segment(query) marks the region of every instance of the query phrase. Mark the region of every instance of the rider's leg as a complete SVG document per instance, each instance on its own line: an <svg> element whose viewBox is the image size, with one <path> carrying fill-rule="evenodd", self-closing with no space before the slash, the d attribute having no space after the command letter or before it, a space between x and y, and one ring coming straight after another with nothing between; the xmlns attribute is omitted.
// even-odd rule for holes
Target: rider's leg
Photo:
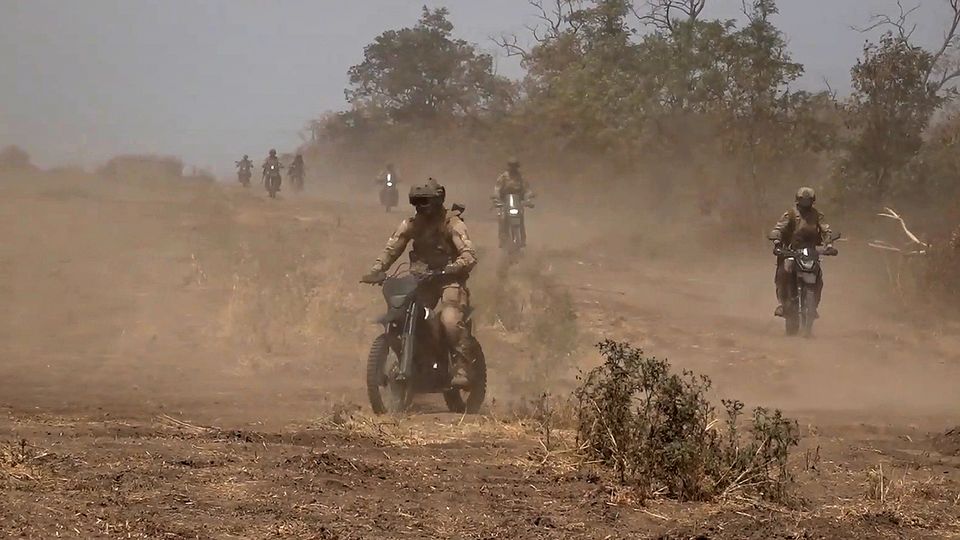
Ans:
<svg viewBox="0 0 960 540"><path fill-rule="evenodd" d="M814 311L816 317L819 317L819 311L818 311L822 295L824 285L822 273L822 269L818 274L817 279L815 286L815 295L816 303Z"/></svg>
<svg viewBox="0 0 960 540"><path fill-rule="evenodd" d="M786 268L786 261L782 258L778 257L774 280L776 289L776 293L779 304L775 311L775 316L783 316L784 305L789 301L790 279L790 273Z"/></svg>
<svg viewBox="0 0 960 540"><path fill-rule="evenodd" d="M440 323L444 336L445 342L454 360L454 367L456 371L465 370L468 366L470 361L468 349L469 336L465 317L469 304L469 293L466 288L458 284L452 284L444 288L439 308L440 314ZM465 371L457 375L465 376Z"/></svg>

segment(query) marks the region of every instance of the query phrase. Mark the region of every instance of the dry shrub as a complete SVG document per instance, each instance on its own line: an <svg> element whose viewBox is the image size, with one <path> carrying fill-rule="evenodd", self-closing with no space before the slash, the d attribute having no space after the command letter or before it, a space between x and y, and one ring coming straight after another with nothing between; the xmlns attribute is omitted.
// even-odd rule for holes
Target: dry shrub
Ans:
<svg viewBox="0 0 960 540"><path fill-rule="evenodd" d="M644 357L642 351L627 344L607 340L597 346L606 361L586 375L575 393L579 412L578 436L588 458L613 468L621 483L637 485L642 493L664 493L682 500L706 500L737 492L750 494L776 501L784 501L793 479L787 467L788 451L799 443L798 427L795 421L784 418L779 410L755 409L752 423L745 434L737 427L744 405L738 401L724 401L726 420L721 427L715 417L715 409L706 398L711 380L688 371L676 375L666 360Z"/></svg>

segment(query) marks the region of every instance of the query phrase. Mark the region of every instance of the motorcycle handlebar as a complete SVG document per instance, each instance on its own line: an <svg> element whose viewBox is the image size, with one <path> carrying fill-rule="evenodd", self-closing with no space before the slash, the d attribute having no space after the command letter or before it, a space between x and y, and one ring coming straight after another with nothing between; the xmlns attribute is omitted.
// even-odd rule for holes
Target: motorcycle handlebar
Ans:
<svg viewBox="0 0 960 540"><path fill-rule="evenodd" d="M839 252L834 246L817 246L816 249L821 256L837 256ZM781 248L777 248L774 252L775 255L779 257L796 257L801 255L799 251L792 250Z"/></svg>

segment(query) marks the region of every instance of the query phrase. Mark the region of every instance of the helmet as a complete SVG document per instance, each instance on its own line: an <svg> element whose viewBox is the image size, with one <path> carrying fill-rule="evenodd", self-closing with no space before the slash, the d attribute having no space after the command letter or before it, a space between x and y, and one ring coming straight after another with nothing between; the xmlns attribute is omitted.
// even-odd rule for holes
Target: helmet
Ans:
<svg viewBox="0 0 960 540"><path fill-rule="evenodd" d="M802 187L797 191L795 199L798 207L803 208L811 208L816 200L816 194L814 189L809 187Z"/></svg>
<svg viewBox="0 0 960 540"><path fill-rule="evenodd" d="M247 160L248 159L248 155L246 154L244 154L243 157L244 160Z"/></svg>
<svg viewBox="0 0 960 540"><path fill-rule="evenodd" d="M269 154L271 156L276 156L277 151L274 149L270 149Z"/></svg>
<svg viewBox="0 0 960 540"><path fill-rule="evenodd" d="M519 160L515 157L511 157L507 162L507 165L509 169L515 169L519 168L520 164Z"/></svg>
<svg viewBox="0 0 960 540"><path fill-rule="evenodd" d="M409 200L411 205L418 206L431 202L436 202L441 205L445 199L445 188L434 179L430 177L425 183L412 185L409 192Z"/></svg>

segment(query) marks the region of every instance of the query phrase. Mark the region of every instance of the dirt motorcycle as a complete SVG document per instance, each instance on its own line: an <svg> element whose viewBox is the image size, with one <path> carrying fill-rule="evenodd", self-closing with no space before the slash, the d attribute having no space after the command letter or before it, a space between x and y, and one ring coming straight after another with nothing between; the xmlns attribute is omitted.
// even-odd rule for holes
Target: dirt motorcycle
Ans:
<svg viewBox="0 0 960 540"><path fill-rule="evenodd" d="M790 336L799 334L809 338L812 334L812 328L817 316L818 303L817 298L817 284L821 277L822 270L821 263L821 256L838 256L838 250L831 246L815 246L792 250L783 247L777 248L774 253L779 257L783 258L790 275L789 299L783 304L783 312L786 334ZM840 233L832 233L827 245L840 238Z"/></svg>
<svg viewBox="0 0 960 540"><path fill-rule="evenodd" d="M264 169L264 185L268 193L271 198L276 198L276 194L280 189L282 179L280 171L282 165L275 163L268 163Z"/></svg>
<svg viewBox="0 0 960 540"><path fill-rule="evenodd" d="M506 228L505 238L503 238L501 247L505 249L510 253L517 253L526 246L525 213L525 209L535 207L529 199L525 199L518 194L508 194L503 199L493 198L494 206L499 209L499 219L503 221L502 226Z"/></svg>
<svg viewBox="0 0 960 540"><path fill-rule="evenodd" d="M387 213L389 212L394 208L398 206L399 200L399 195L393 173L388 173L383 181L383 185L380 191L379 196L380 204L385 207Z"/></svg>
<svg viewBox="0 0 960 540"><path fill-rule="evenodd" d="M244 188L248 188L250 186L252 174L250 167L241 167L238 171L238 180ZM240 162L237 162L237 166L240 167Z"/></svg>
<svg viewBox="0 0 960 540"><path fill-rule="evenodd" d="M366 371L366 382L369 401L375 414L402 412L409 408L416 394L441 393L450 412L476 414L485 399L487 376L485 359L481 346L472 333L472 323L467 313L468 354L471 358L465 380L455 380L453 355L440 336L438 313L424 303L424 289L436 285L435 280L446 279L439 273L417 274L409 273L404 275L382 276L381 286L388 310L378 321L385 329L374 341L368 356Z"/></svg>

